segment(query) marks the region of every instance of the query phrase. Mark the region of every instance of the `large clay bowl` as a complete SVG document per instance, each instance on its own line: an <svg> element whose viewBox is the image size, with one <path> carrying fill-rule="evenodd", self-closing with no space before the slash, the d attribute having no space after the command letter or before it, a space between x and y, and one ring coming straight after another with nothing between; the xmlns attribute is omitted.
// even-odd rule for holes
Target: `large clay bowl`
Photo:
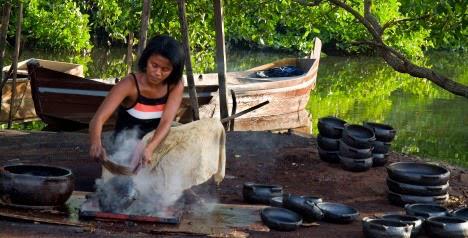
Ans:
<svg viewBox="0 0 468 238"><path fill-rule="evenodd" d="M58 206L62 205L67 201L74 189L74 175L70 170L65 168L41 165L11 165L0 167L0 199L3 203L13 205L38 206Z"/></svg>

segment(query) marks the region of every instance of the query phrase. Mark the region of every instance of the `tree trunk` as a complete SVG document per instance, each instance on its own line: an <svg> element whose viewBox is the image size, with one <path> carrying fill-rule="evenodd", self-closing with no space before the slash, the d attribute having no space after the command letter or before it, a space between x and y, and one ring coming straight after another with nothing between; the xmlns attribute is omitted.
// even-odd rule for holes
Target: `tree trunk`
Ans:
<svg viewBox="0 0 468 238"><path fill-rule="evenodd" d="M130 32L128 36L127 47L126 61L127 67L127 74L131 72L132 71L133 55L133 47L134 33L132 32Z"/></svg>
<svg viewBox="0 0 468 238"><path fill-rule="evenodd" d="M5 53L6 45L6 38L8 30L9 21L11 9L11 3L8 2L4 4L2 14L2 19L0 33L0 70L2 70L2 72L0 76L0 82L2 82L4 77L3 70Z"/></svg>
<svg viewBox="0 0 468 238"><path fill-rule="evenodd" d="M151 0L144 0L143 3L143 8L141 20L141 26L139 39L138 48L138 58L140 57L146 45L148 28L150 15L151 4Z"/></svg>
<svg viewBox="0 0 468 238"><path fill-rule="evenodd" d="M8 121L8 129L11 129L14 108L14 104L16 97L16 89L17 67L20 47L21 31L21 27L23 19L23 4L24 3L20 2L18 7L17 22L16 30L15 45L15 49L13 61L12 66L13 70L12 89L10 103L10 107Z"/></svg>

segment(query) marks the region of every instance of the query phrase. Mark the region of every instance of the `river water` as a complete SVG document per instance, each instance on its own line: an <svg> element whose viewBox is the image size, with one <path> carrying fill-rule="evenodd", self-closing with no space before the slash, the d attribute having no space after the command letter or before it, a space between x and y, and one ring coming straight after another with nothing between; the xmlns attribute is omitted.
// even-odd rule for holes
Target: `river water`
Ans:
<svg viewBox="0 0 468 238"><path fill-rule="evenodd" d="M381 58L373 57L329 57L325 56L321 58L317 81L317 87L311 93L311 97L307 107L312 116L312 132L315 136L317 132L316 125L319 117L333 115L343 119L350 123L360 124L364 121L370 121L383 123L391 125L397 130L397 136L392 145L393 149L400 152L416 155L434 160L440 160L463 166L468 168L468 100L464 98L455 96L441 90L428 81L401 74L391 69ZM122 48L111 49L95 49L92 54L88 56L52 53L35 51L26 51L22 54L21 59L27 59L32 57L84 64L86 77L111 78L125 75L126 67L124 63L126 50ZM428 55L425 64L453 79L466 85L468 84L468 53L446 52L433 52ZM227 71L244 70L257 65L286 57L297 57L292 53L246 51L238 50L228 50L227 59Z"/></svg>

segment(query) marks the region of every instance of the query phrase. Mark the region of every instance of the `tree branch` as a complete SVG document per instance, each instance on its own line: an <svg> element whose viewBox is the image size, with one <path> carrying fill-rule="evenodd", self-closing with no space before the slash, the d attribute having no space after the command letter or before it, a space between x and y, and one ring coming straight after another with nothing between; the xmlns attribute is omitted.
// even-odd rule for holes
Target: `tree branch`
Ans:
<svg viewBox="0 0 468 238"><path fill-rule="evenodd" d="M375 17L371 14L372 0L364 0L364 14L362 15L357 11L343 1L337 0L326 0L331 4L341 8L353 15L360 23L364 25L373 38L373 41L362 41L352 43L354 44L365 44L370 45L375 48L380 52L385 61L394 69L399 72L409 74L414 77L427 79L448 91L454 94L468 98L468 87L450 79L428 68L418 66L413 63L403 54L397 50L385 44L382 38L383 31L389 27L400 22L421 19L427 17L426 15L415 19L401 19L388 22L382 27ZM315 6L321 2L316 0L313 3L305 0L293 0L305 6Z"/></svg>
<svg viewBox="0 0 468 238"><path fill-rule="evenodd" d="M387 29L391 27L401 23L404 22L420 20L428 18L432 15L428 14L427 14L422 16L414 18L409 18L397 19L389 21L384 24L382 28L382 32L383 32Z"/></svg>

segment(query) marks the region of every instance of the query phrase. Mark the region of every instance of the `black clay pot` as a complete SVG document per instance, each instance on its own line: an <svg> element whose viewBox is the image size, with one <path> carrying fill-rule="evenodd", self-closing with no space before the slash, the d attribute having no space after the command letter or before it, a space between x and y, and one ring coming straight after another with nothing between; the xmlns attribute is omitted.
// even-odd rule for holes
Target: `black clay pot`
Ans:
<svg viewBox="0 0 468 238"><path fill-rule="evenodd" d="M396 133L395 129L391 126L389 125L371 122L365 122L364 121L363 126L373 130L375 136L378 141L387 142L391 142L394 138L396 134Z"/></svg>
<svg viewBox="0 0 468 238"><path fill-rule="evenodd" d="M337 203L324 202L320 203L317 203L317 207L322 211L324 215L323 220L328 222L335 223L340 223L344 224L346 223L350 223L357 219L358 216L359 218L359 212L355 209L352 207L343 204Z"/></svg>
<svg viewBox="0 0 468 238"><path fill-rule="evenodd" d="M439 216L445 216L448 214L448 210L446 208L439 205L433 204L408 204L404 206L406 213L406 214L419 217L426 219L430 217Z"/></svg>
<svg viewBox="0 0 468 238"><path fill-rule="evenodd" d="M283 197L281 196L276 196L278 197L274 197L270 198L270 206L275 207L283 207Z"/></svg>
<svg viewBox="0 0 468 238"><path fill-rule="evenodd" d="M339 147L339 151L340 151L339 155L350 158L357 159L363 159L372 157L372 147L370 148L361 149L352 147L352 146L346 144L344 141L340 140Z"/></svg>
<svg viewBox="0 0 468 238"><path fill-rule="evenodd" d="M317 137L317 142L319 147L325 150L331 151L335 151L339 150L339 139L336 139L323 136L320 133Z"/></svg>
<svg viewBox="0 0 468 238"><path fill-rule="evenodd" d="M438 165L426 163L408 162L397 162L391 164L386 167L387 169L388 175L392 180L405 183L417 185L432 186L437 186L446 184L449 179L450 175L450 171L444 167Z"/></svg>
<svg viewBox="0 0 468 238"><path fill-rule="evenodd" d="M243 195L244 201L245 201L249 203L257 203L269 205L270 203L270 199L273 197L283 196L283 189L281 186L275 185L256 184L254 183L248 182L243 184Z"/></svg>
<svg viewBox="0 0 468 238"><path fill-rule="evenodd" d="M328 117L323 117L318 120L318 127L319 133L323 136L330 138L338 139L341 138L344 127L346 123L347 122L343 120L336 117L330 116L326 116Z"/></svg>
<svg viewBox="0 0 468 238"><path fill-rule="evenodd" d="M426 232L430 237L443 238L464 238L468 237L468 222L467 220L455 217L443 216L439 216L437 217L431 217L426 220L425 224Z"/></svg>
<svg viewBox="0 0 468 238"><path fill-rule="evenodd" d="M263 223L272 229L282 231L291 231L295 230L302 224L302 220L301 216L294 212L287 209L274 207L270 207L268 208L264 208L260 213Z"/></svg>
<svg viewBox="0 0 468 238"><path fill-rule="evenodd" d="M468 220L468 207L464 207L466 208L461 208L456 210L451 213L452 217L453 216L467 220Z"/></svg>
<svg viewBox="0 0 468 238"><path fill-rule="evenodd" d="M351 146L355 148L364 149L368 148L372 148L372 142L376 140L375 139L374 132L371 130L367 128L360 125L346 125L343 131L342 141Z"/></svg>
<svg viewBox="0 0 468 238"><path fill-rule="evenodd" d="M63 205L71 195L74 189L74 176L71 170L65 168L52 166L40 165L10 165L6 166L0 167L0 199L4 204L34 206L49 206L54 207Z"/></svg>
<svg viewBox="0 0 468 238"><path fill-rule="evenodd" d="M362 221L363 231L365 237L368 238L410 238L412 229L413 227L410 225L399 221L386 219L364 217Z"/></svg>
<svg viewBox="0 0 468 238"><path fill-rule="evenodd" d="M373 152L373 153L384 154L388 153L391 146L391 143L389 143L376 140L372 142Z"/></svg>
<svg viewBox="0 0 468 238"><path fill-rule="evenodd" d="M381 217L384 219L391 220L395 220L403 223L408 224L412 226L411 237L415 237L418 236L421 231L422 227L423 221L421 218L414 216L409 215L391 214L386 214Z"/></svg>
<svg viewBox="0 0 468 238"><path fill-rule="evenodd" d="M373 167L384 166L388 161L388 154L378 154L374 153L372 154L373 160Z"/></svg>
<svg viewBox="0 0 468 238"><path fill-rule="evenodd" d="M391 178L387 178L387 185L390 190L391 191L396 193L408 195L423 196L439 196L444 195L446 194L449 187L449 183L447 182L446 184L437 186L426 186L409 184L405 183L401 183L393 180Z"/></svg>
<svg viewBox="0 0 468 238"><path fill-rule="evenodd" d="M318 147L318 151L320 159L326 162L331 163L340 163L340 160L338 156L339 152L340 151L331 151L323 150L322 148Z"/></svg>
<svg viewBox="0 0 468 238"><path fill-rule="evenodd" d="M343 169L350 171L357 172L361 172L369 170L372 167L373 159L372 157L363 159L355 159L346 157L339 155L340 161L341 164Z"/></svg>
<svg viewBox="0 0 468 238"><path fill-rule="evenodd" d="M307 196L289 195L290 196L285 196L283 199L283 205L284 207L293 211L299 214L307 221L316 221L322 219L323 215L322 211L317 207L315 202L313 201L317 201L321 200L320 198L316 199L315 197L308 199Z"/></svg>
<svg viewBox="0 0 468 238"><path fill-rule="evenodd" d="M392 204L400 206L403 206L407 204L423 203L424 204L437 204L442 205L446 203L448 199L449 195L447 194L442 195L438 196L426 196L406 195L397 193L390 191L388 191L388 199Z"/></svg>

